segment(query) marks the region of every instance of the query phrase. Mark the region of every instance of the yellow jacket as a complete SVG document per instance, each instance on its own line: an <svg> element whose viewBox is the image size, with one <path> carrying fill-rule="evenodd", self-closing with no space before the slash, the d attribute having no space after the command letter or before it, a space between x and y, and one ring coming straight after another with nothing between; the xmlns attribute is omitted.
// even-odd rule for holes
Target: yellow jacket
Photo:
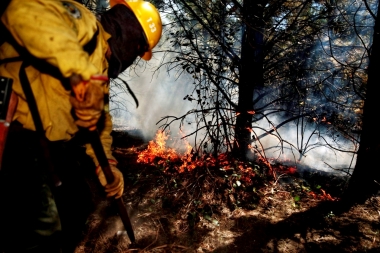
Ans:
<svg viewBox="0 0 380 253"><path fill-rule="evenodd" d="M93 14L82 5L74 1L42 0L12 0L1 18L2 21L17 43L35 57L43 60L57 68L65 79L73 74L80 74L84 80L89 80L93 74L107 74L108 64L105 55L108 47L107 40L111 37L104 30ZM44 73L32 66L28 66L25 70L32 88L47 138L52 141L63 140L70 140L78 130L71 112L72 107L69 101L71 91L64 88L60 80L48 73ZM13 79L13 90L18 96L18 106L13 119L19 121L26 129L35 130L34 124L19 79L19 70L22 62L13 62L0 65L0 75ZM106 104L105 109L105 126L101 133L101 140L109 159L114 159L111 153L112 138L110 134L112 130L111 117ZM6 42L0 46L0 59L5 59L15 57L19 55L12 45ZM99 28L95 51L90 56L82 49L91 39ZM86 151L94 160L95 164L98 164L92 149L89 144ZM107 97L109 92L109 83L103 89Z"/></svg>

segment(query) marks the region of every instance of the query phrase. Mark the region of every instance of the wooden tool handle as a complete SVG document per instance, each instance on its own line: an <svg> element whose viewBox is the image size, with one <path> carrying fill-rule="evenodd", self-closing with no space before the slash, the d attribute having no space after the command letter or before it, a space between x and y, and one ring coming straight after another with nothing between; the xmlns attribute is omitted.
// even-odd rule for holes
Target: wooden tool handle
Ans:
<svg viewBox="0 0 380 253"><path fill-rule="evenodd" d="M107 183L112 183L114 179L114 176L111 170L108 159L106 156L104 149L101 142L100 137L96 129L92 128L89 132L90 132L90 139L92 147L99 162L99 164L105 175ZM121 219L129 237L132 243L136 242L135 241L135 237L131 222L130 221L127 210L122 198L115 199L117 204L118 212Z"/></svg>

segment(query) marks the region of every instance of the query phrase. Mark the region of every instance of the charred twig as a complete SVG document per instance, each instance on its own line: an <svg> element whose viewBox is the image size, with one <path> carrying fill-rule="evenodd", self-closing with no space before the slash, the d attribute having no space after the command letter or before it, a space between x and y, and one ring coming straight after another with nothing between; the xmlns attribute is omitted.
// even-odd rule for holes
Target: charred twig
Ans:
<svg viewBox="0 0 380 253"><path fill-rule="evenodd" d="M143 252L157 241L158 239L159 231L160 229L159 226L156 232L156 237L154 241L143 249L142 252Z"/></svg>
<svg viewBox="0 0 380 253"><path fill-rule="evenodd" d="M166 244L164 245L158 246L152 249L152 250L166 248L170 248L177 247L179 248L186 249L186 250L190 248L184 246L173 244Z"/></svg>
<svg viewBox="0 0 380 253"><path fill-rule="evenodd" d="M325 164L330 168L333 170L342 172L349 176L351 176L351 172L350 174L349 172L342 169L337 169L328 164L329 163L324 162L324 164Z"/></svg>

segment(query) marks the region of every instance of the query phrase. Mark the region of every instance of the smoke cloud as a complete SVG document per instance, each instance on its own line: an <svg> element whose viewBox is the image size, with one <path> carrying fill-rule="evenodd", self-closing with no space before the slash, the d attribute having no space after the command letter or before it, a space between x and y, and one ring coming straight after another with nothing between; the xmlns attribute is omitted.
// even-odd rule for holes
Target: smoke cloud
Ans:
<svg viewBox="0 0 380 253"><path fill-rule="evenodd" d="M162 69L156 73L154 71L160 62L161 54L155 54L153 59L149 61L149 65L139 66L132 70L127 71L122 78L127 82L139 101L139 105L137 108L130 94L127 94L121 90L114 87L111 96L113 96L114 101L110 103L111 112L115 126L115 128L136 129L141 131L142 136L145 140L149 140L153 139L157 131L162 123L157 124L162 118L169 115L177 117L184 114L191 109L191 104L183 100L184 95L191 91L191 85L192 79L185 74L181 75L178 80L176 76L172 76ZM173 135L179 134L179 124L175 123L170 129ZM120 103L124 103L126 108L120 108Z"/></svg>
<svg viewBox="0 0 380 253"><path fill-rule="evenodd" d="M318 170L344 175L352 171L356 161L356 156L353 152L355 148L354 144L341 136L332 136L329 132L328 126L320 125L316 123L309 123L303 126L298 125L293 122L286 125L278 129L276 135L268 135L252 143L260 149L259 141L264 148L265 155L269 158L276 159L281 162L288 165L297 166L304 168L312 168ZM258 123L258 126L267 130L271 129L266 120ZM270 120L275 123L281 122L281 117L271 117ZM265 132L262 130L254 129L258 137ZM288 142L281 142L277 136L280 136ZM332 145L335 149L331 148ZM303 133L301 136L301 130Z"/></svg>

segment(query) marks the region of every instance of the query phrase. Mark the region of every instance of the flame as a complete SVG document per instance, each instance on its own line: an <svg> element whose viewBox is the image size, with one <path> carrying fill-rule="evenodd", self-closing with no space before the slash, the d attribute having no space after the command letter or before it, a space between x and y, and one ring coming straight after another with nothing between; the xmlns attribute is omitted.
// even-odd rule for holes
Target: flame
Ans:
<svg viewBox="0 0 380 253"><path fill-rule="evenodd" d="M175 149L167 147L166 143L169 137L168 133L164 131L160 130L156 133L155 140L149 141L147 149L139 153L137 161L139 163L143 163L155 165L155 161L156 163L164 165L168 169L167 163L170 162L177 162L177 161L181 163L181 165L176 167L179 172L183 172L186 170L191 170L195 168L197 164L193 162L192 146L186 141L185 142L186 152L182 155L177 153Z"/></svg>
<svg viewBox="0 0 380 253"><path fill-rule="evenodd" d="M171 167L175 169L180 173L187 171L190 171L198 167L206 168L218 166L218 168L228 171L233 167L241 172L242 176L241 180L250 183L252 182L251 178L255 177L255 173L252 168L241 162L236 161L225 153L219 154L216 158L209 154L205 154L201 156L197 156L193 151L193 147L186 141L184 143L186 150L183 154L178 154L175 149L166 147L166 142L169 136L165 131L158 131L156 134L155 139L149 142L147 148L138 154L137 162L153 165L159 164L165 167L164 171L167 171Z"/></svg>
<svg viewBox="0 0 380 253"><path fill-rule="evenodd" d="M149 141L149 142L147 149L139 153L137 161L139 163L151 163L157 158L161 158L175 160L179 158L179 156L174 149L166 147L166 142L169 137L164 131L159 130L156 134L155 139L156 140Z"/></svg>

